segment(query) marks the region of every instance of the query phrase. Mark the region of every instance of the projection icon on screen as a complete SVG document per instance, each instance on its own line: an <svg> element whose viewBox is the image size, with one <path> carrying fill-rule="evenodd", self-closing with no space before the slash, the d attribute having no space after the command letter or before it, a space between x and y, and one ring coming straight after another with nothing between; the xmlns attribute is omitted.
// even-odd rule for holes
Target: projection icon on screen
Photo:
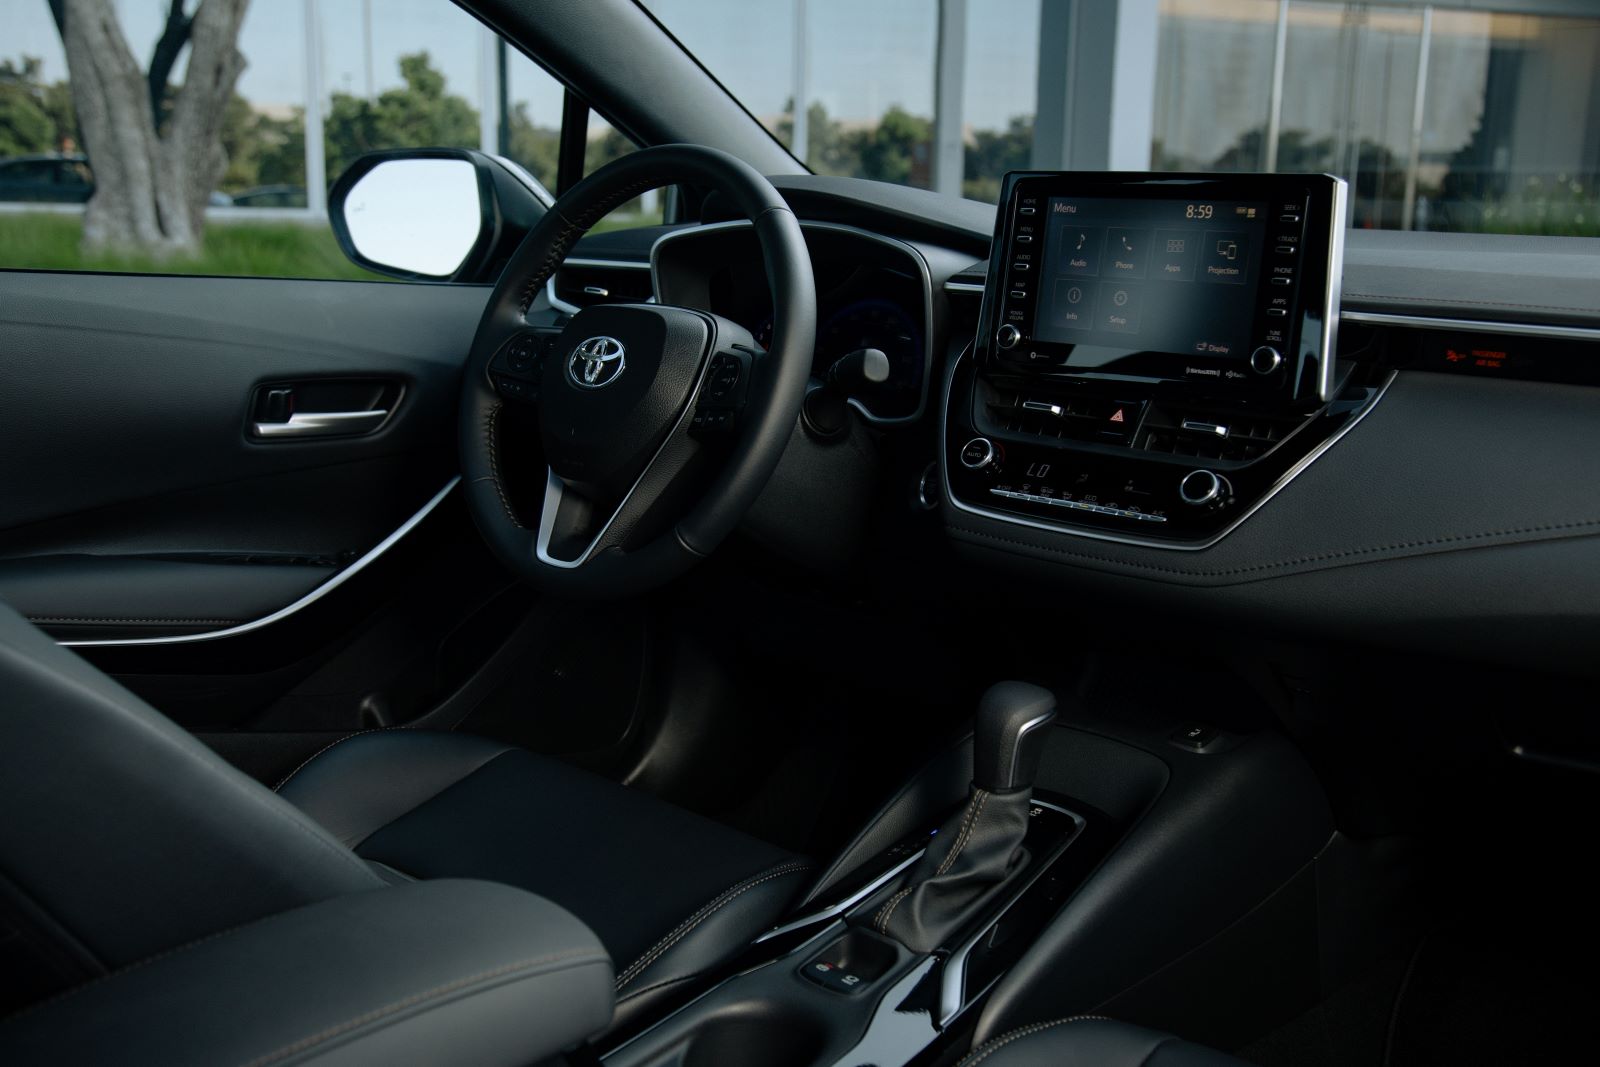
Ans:
<svg viewBox="0 0 1600 1067"><path fill-rule="evenodd" d="M1229 261L1233 261L1237 259L1238 253L1238 248L1236 242L1229 240L1219 240L1216 245L1216 252L1218 256Z"/></svg>

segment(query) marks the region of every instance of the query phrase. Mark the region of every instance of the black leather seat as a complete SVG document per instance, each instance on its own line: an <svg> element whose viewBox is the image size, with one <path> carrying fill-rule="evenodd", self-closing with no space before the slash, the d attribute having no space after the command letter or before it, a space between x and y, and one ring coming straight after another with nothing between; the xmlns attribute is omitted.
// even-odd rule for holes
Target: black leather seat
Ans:
<svg viewBox="0 0 1600 1067"><path fill-rule="evenodd" d="M249 779L110 679L0 605L0 876L0 1015L62 992L257 924L334 903L347 916L374 890L412 891L411 880L475 878L530 890L565 908L595 932L614 964L621 1018L738 951L779 916L803 886L805 862L777 848L594 775L481 738L398 730L357 735L318 754L281 784L279 796ZM522 914L550 904L506 905Z"/></svg>
<svg viewBox="0 0 1600 1067"><path fill-rule="evenodd" d="M1246 1067L1241 1061L1214 1050L1180 1040L1170 1035L1093 1016L1081 1016L1025 1027L996 1038L975 1049L957 1067L1081 1067Z"/></svg>
<svg viewBox="0 0 1600 1067"><path fill-rule="evenodd" d="M608 780L505 744L467 735L391 730L355 735L320 752L279 784L276 790L389 879L469 878L515 885L557 903L579 917L599 936L617 966L618 1018L623 1018L727 957L774 921L799 891L810 864L792 854Z"/></svg>

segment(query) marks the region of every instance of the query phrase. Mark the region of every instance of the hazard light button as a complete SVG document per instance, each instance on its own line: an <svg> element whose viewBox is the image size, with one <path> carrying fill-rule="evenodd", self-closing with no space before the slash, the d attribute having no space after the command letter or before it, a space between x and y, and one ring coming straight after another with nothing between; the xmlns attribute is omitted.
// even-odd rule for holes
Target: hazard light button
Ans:
<svg viewBox="0 0 1600 1067"><path fill-rule="evenodd" d="M1129 443L1139 424L1144 408L1144 401L1124 401L1093 397L1078 397L1069 402L1067 413L1079 434L1100 442L1119 444Z"/></svg>

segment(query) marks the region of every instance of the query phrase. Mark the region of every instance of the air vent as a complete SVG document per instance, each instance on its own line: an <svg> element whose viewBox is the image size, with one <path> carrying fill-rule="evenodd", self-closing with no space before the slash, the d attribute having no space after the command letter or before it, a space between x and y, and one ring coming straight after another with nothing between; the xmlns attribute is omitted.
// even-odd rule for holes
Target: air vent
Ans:
<svg viewBox="0 0 1600 1067"><path fill-rule="evenodd" d="M566 265L559 269L553 279L554 296L563 304L577 308L606 303L636 303L648 301L653 296L651 272L642 264L638 266L618 266Z"/></svg>
<svg viewBox="0 0 1600 1067"><path fill-rule="evenodd" d="M957 294L965 294L980 295L986 283L988 263L981 261L962 269L949 277L945 285L946 291Z"/></svg>
<svg viewBox="0 0 1600 1067"><path fill-rule="evenodd" d="M1147 419L1139 445L1140 451L1210 460L1249 461L1264 455L1293 432L1303 420L1299 417L1266 416L1258 413L1245 414L1159 408Z"/></svg>

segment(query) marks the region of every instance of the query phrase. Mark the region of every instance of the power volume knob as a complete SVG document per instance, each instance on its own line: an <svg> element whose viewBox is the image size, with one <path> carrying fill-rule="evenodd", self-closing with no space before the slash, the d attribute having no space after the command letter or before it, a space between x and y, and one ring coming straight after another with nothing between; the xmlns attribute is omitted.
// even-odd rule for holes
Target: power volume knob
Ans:
<svg viewBox="0 0 1600 1067"><path fill-rule="evenodd" d="M1189 472L1179 483L1178 491L1180 499L1187 504L1199 507L1216 504L1223 498L1227 489L1227 483L1219 476L1211 471L1202 469Z"/></svg>
<svg viewBox="0 0 1600 1067"><path fill-rule="evenodd" d="M999 327L996 337L996 343L999 348L1007 350L1015 347L1022 338L1021 331L1015 326L1008 323Z"/></svg>
<svg viewBox="0 0 1600 1067"><path fill-rule="evenodd" d="M982 437L975 437L964 445L959 455L960 461L964 467L977 471L988 469L992 470L997 469L997 454L995 446L989 439Z"/></svg>
<svg viewBox="0 0 1600 1067"><path fill-rule="evenodd" d="M1249 358L1249 363L1253 371L1259 375L1264 376L1274 373L1283 363L1283 357L1277 349L1269 345L1264 345L1254 349Z"/></svg>

